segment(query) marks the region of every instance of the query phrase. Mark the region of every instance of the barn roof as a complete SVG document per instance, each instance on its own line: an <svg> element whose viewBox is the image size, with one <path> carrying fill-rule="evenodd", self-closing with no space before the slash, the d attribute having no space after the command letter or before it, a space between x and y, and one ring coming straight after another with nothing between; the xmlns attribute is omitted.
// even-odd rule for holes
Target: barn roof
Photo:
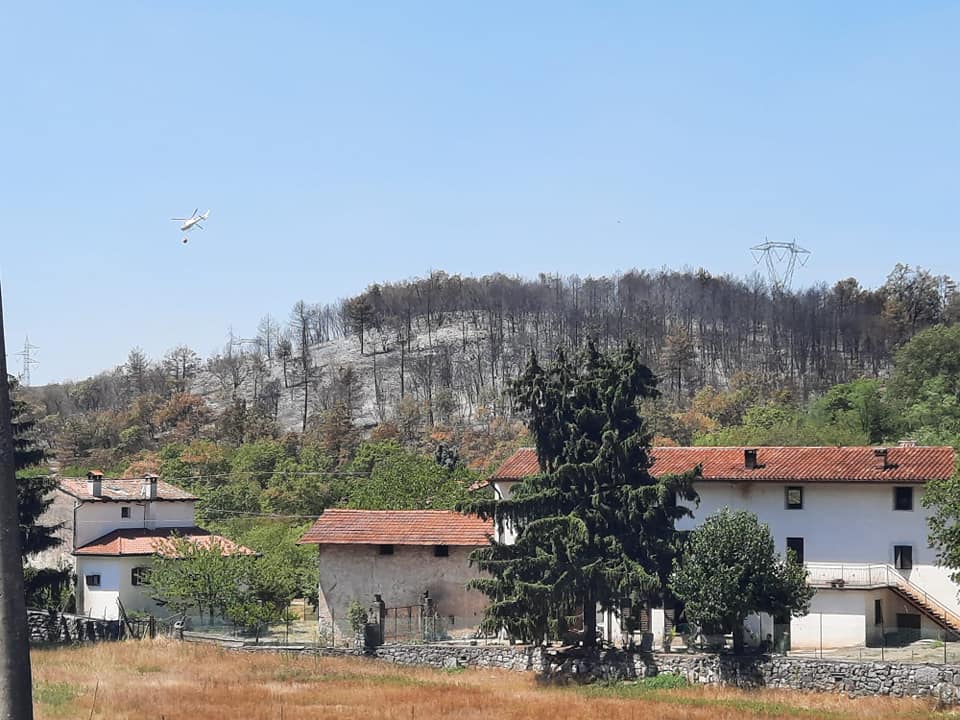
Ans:
<svg viewBox="0 0 960 720"><path fill-rule="evenodd" d="M300 544L372 544L417 545L482 546L488 544L488 537L493 534L493 522L451 511L425 510L364 510L330 509L325 511L300 540Z"/></svg>

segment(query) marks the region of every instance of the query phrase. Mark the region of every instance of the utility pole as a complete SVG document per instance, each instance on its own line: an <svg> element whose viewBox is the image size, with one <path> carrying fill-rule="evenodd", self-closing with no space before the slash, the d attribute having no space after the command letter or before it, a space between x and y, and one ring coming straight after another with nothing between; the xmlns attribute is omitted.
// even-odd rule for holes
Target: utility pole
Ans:
<svg viewBox="0 0 960 720"><path fill-rule="evenodd" d="M0 720L33 720L31 673L22 562L21 556L11 406L3 329L2 296L0 292Z"/></svg>

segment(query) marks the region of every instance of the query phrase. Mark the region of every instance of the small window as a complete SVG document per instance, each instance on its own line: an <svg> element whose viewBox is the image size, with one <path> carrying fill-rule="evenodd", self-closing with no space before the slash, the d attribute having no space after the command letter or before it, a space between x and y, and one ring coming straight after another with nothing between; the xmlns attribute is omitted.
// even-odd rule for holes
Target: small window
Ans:
<svg viewBox="0 0 960 720"><path fill-rule="evenodd" d="M794 486L785 488L785 500L787 509L803 509L803 487Z"/></svg>
<svg viewBox="0 0 960 720"><path fill-rule="evenodd" d="M380 544L379 547L379 555L394 555L394 546L391 544Z"/></svg>
<svg viewBox="0 0 960 720"><path fill-rule="evenodd" d="M99 587L101 583L101 576L98 574L89 574L85 576L85 582L87 587Z"/></svg>
<svg viewBox="0 0 960 720"><path fill-rule="evenodd" d="M148 584L149 574L149 567L136 567L131 570L131 584L134 586L138 586Z"/></svg>
<svg viewBox="0 0 960 720"><path fill-rule="evenodd" d="M794 561L802 564L804 561L804 539L801 537L788 537L786 540L787 554L789 559L791 552L794 557Z"/></svg>
<svg viewBox="0 0 960 720"><path fill-rule="evenodd" d="M906 545L894 546L894 564L896 569L910 569L913 567L912 546Z"/></svg>
<svg viewBox="0 0 960 720"><path fill-rule="evenodd" d="M913 511L913 487L894 487L894 509L900 511Z"/></svg>
<svg viewBox="0 0 960 720"><path fill-rule="evenodd" d="M449 557L449 546L445 545L435 545L434 548L434 557Z"/></svg>
<svg viewBox="0 0 960 720"><path fill-rule="evenodd" d="M884 622L883 615L883 607L881 599L875 599L874 603L875 625L882 626Z"/></svg>
<svg viewBox="0 0 960 720"><path fill-rule="evenodd" d="M121 518L126 519L131 517L131 512L130 507L124 506L125 507L121 507Z"/></svg>

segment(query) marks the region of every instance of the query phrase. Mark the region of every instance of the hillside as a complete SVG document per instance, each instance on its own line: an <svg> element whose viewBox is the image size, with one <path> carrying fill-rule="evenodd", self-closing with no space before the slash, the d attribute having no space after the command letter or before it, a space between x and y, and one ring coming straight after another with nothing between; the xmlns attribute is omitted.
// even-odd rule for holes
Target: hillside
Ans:
<svg viewBox="0 0 960 720"><path fill-rule="evenodd" d="M853 278L787 293L771 291L760 278L715 277L706 271L636 271L597 278L539 276L533 280L497 274L473 279L436 272L425 278L373 286L360 295L330 306L297 302L285 324L267 316L260 321L255 340L229 342L216 356L203 360L188 348L175 348L157 362L135 349L118 368L81 382L30 389L30 396L60 446L75 417L100 412L99 425L79 433L91 436L68 444L96 447L137 447L135 430L110 428L110 413L154 417L164 399L181 392L204 399L209 410L188 422L206 424L221 416L210 432L225 440L236 421L274 424L280 431L308 430L334 410L364 430L389 422L410 438L435 426L461 428L512 415L503 391L533 351L548 359L559 348L576 349L592 338L603 349L635 343L661 378L662 406L667 412L688 409L696 393L707 386L721 391L746 378L765 393L802 400L859 377L884 377L890 370L894 350L924 327L953 321L960 313L953 280L899 264L881 288L865 289ZM171 431L191 408L171 407L163 421L144 420L142 431L155 435ZM248 430L234 428L241 443Z"/></svg>

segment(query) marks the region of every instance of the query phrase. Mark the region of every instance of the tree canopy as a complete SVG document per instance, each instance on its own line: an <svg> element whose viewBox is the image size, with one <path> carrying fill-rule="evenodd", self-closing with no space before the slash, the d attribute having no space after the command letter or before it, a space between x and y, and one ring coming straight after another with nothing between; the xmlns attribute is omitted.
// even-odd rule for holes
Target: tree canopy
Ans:
<svg viewBox="0 0 960 720"><path fill-rule="evenodd" d="M51 492L57 487L56 479L41 465L44 459L44 451L36 445L33 435L35 422L27 416L27 404L13 396L17 385L16 380L10 377L12 426L14 439L14 463L17 474L17 490L21 551L24 557L55 547L62 541L55 534L60 525L43 525L38 520L52 502Z"/></svg>
<svg viewBox="0 0 960 720"><path fill-rule="evenodd" d="M704 523L691 532L687 548L676 564L670 585L677 597L684 601L686 615L704 629L733 633L735 652L742 652L744 645L744 621L750 614L763 612L779 617L792 614L798 616L807 613L814 590L806 582L806 569L793 558L780 559L775 551L773 538L767 526L760 523L753 513L725 508L705 519Z"/></svg>
<svg viewBox="0 0 960 720"><path fill-rule="evenodd" d="M471 583L491 598L483 624L489 630L503 629L527 641L539 640L563 628L569 618L583 612L583 643L590 646L596 641L596 608L616 608L625 600L641 603L662 599L671 564L681 541L673 523L690 512L676 500L696 501L690 475L655 479L649 472L651 461L648 452L651 436L638 409L639 401L655 396L656 377L641 361L637 347L628 344L622 352L602 353L591 343L579 357L569 360L561 350L552 365L542 368L534 354L511 390L519 409L529 414L529 428L535 440L541 472L516 486L509 500L478 499L461 505L463 511L496 518L500 526L511 525L518 533L513 545L495 541L470 556L479 569L490 574Z"/></svg>

